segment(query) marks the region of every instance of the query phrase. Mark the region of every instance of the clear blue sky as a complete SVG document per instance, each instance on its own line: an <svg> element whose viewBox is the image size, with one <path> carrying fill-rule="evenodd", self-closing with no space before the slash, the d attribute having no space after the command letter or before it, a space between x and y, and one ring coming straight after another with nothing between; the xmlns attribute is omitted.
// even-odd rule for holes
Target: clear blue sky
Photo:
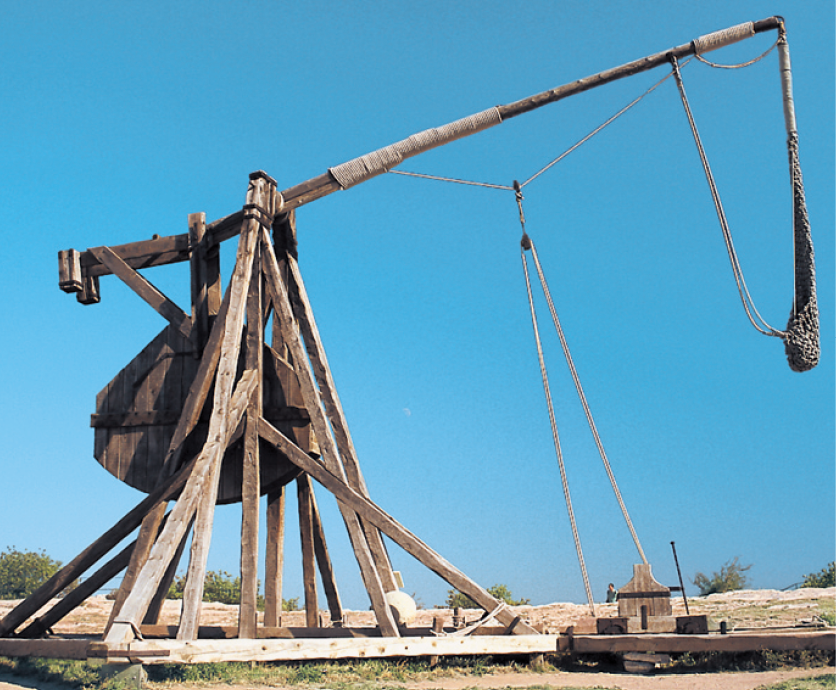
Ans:
<svg viewBox="0 0 836 690"><path fill-rule="evenodd" d="M781 342L755 333L743 314L699 160L672 80L524 190L527 219L608 455L657 580L676 584L669 542L675 539L686 578L740 556L757 588L783 588L834 559L834 10L832 2L556 2L230 2L4 2L0 27L0 210L3 220L2 439L0 548L42 549L66 563L142 497L106 473L92 457L94 396L165 324L115 277L101 280L102 304L85 307L57 289L57 250L114 244L185 232L187 214L204 210L211 221L241 208L250 171L265 169L285 188L415 132L542 91L738 23L782 13L789 33L807 198L816 249L823 346L819 368L801 375L788 370ZM482 585L502 583L536 603L584 600L542 393L519 258L519 227L513 193L387 175L299 210L300 263L371 494L380 505ZM766 321L783 328L792 300L791 209L777 59L775 52L749 69L718 70L693 62L682 71L751 291ZM405 170L504 184L528 177L663 76L663 67L536 111L403 164ZM593 589L600 600L608 582L626 583L637 560L553 337L545 346L569 478ZM369 606L334 501L318 492L345 605ZM237 571L239 508L220 508L208 568ZM449 586L394 546L394 564L424 606L442 603ZM187 264L148 271L147 276L188 310ZM775 40L774 31L708 56L727 63L756 57ZM302 595L295 522L290 520L285 595Z"/></svg>

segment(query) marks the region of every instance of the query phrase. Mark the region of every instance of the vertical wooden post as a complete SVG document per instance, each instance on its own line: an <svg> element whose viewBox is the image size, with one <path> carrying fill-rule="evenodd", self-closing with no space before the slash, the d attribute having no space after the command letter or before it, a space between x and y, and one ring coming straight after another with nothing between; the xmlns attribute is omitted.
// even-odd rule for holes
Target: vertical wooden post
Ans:
<svg viewBox="0 0 836 690"><path fill-rule="evenodd" d="M304 597L306 616L306 626L310 628L319 627L314 544L314 532L312 508L312 487L310 477L306 474L302 474L296 479L298 503L300 536L302 554Z"/></svg>
<svg viewBox="0 0 836 690"><path fill-rule="evenodd" d="M218 314L221 302L221 292L219 258L218 246L208 247L205 236L205 213L193 213L188 215L189 237L191 248L191 286L193 327L192 340L197 355L202 352L210 331L212 318Z"/></svg>
<svg viewBox="0 0 836 690"><path fill-rule="evenodd" d="M256 245L253 270L247 302L247 315L245 369L256 371L258 385L247 411L244 435L242 495L241 566L241 586L238 637L244 639L256 639L257 633L259 500L261 492L260 485L260 469L258 421L262 411L262 398L260 384L262 376L263 329L262 316L262 282L260 270L258 243Z"/></svg>
<svg viewBox="0 0 836 690"><path fill-rule="evenodd" d="M285 486L283 486L268 495L266 520L267 540L265 559L265 602L264 627L279 627L281 622L283 586L284 534Z"/></svg>
<svg viewBox="0 0 836 690"><path fill-rule="evenodd" d="M313 543L316 560L327 602L329 607L331 623L333 627L343 627L343 612L331 561L328 551L323 527L314 493L311 490L311 508L313 532Z"/></svg>

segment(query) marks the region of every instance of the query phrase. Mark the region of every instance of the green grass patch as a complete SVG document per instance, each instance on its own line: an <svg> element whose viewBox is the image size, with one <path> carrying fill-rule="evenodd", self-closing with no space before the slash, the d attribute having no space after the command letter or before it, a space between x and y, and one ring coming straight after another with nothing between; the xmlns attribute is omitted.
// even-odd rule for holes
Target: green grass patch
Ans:
<svg viewBox="0 0 836 690"><path fill-rule="evenodd" d="M827 674L808 678L796 679L785 681L777 684L766 686L760 686L755 690L832 690L836 689L836 677L832 674Z"/></svg>

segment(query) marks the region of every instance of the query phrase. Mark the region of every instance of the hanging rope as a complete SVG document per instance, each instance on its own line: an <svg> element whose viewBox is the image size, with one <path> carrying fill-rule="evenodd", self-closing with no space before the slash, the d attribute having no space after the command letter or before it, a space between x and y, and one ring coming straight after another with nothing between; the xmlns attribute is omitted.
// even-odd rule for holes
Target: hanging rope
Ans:
<svg viewBox="0 0 836 690"><path fill-rule="evenodd" d="M671 61L675 78L690 127L695 141L712 197L731 264L735 280L744 309L752 325L760 332L769 336L783 336L782 332L772 327L765 321L756 308L746 285L742 270L732 239L731 233L710 166L695 123L685 91L678 64L675 56L671 55Z"/></svg>
<svg viewBox="0 0 836 690"><path fill-rule="evenodd" d="M569 370L601 459L626 523L643 563L648 562L624 502L595 423L561 325L549 289L535 246L525 230L525 220L522 205L523 198L520 184L515 181L514 186L523 234L521 244L523 251L523 261L529 297L529 302L534 321L534 309L524 252L530 250L540 282ZM539 354L542 350L537 327L535 322L535 337Z"/></svg>
<svg viewBox="0 0 836 690"><path fill-rule="evenodd" d="M794 300L784 339L785 350L790 368L794 371L803 372L811 369L817 365L820 355L819 332L819 319L816 295L815 260L800 163L797 132L792 91L791 64L785 30L782 23L779 34L778 46L788 152L793 199L794 277Z"/></svg>
<svg viewBox="0 0 836 690"><path fill-rule="evenodd" d="M538 357L555 450L557 457L562 486L574 541L585 589L590 607L591 615L595 616L594 603L572 504L559 437L554 410L538 327L526 257L526 244L532 246L523 228L523 240L521 244L521 255Z"/></svg>

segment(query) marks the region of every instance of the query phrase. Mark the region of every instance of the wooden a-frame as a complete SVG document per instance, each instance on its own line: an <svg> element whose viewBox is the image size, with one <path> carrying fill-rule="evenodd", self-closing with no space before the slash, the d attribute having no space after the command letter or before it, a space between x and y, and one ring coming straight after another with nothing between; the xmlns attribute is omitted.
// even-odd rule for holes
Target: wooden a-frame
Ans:
<svg viewBox="0 0 836 690"><path fill-rule="evenodd" d="M397 637L403 633L385 596L398 588L382 537L383 533L487 611L511 633L537 632L370 500L295 256L295 212L286 210L275 181L262 171L251 174L244 210L208 226L202 213L189 215L189 235L59 254L60 287L88 305L99 301L99 276L116 274L170 324L99 396L92 424L96 429L96 457L111 472L149 495L0 622L0 636L38 637L113 577L125 571L103 641L115 646L141 638L141 625L155 623L190 534L191 543L178 640L186 641L198 638L204 578L216 503L242 502L241 585L238 638L257 638L259 498L268 494L264 628L280 627L281 611L285 486L293 480L297 485L307 627L319 626L315 578L318 567L333 626L342 626L342 607L311 482L311 478L336 497L382 636ZM186 260L191 264L192 312L189 316L135 269ZM52 598L96 564L138 527L137 537L55 605L23 628L23 624ZM239 234L234 272L221 300L218 249L221 241ZM179 397L170 390L169 381L191 381ZM264 329L272 314L273 329L268 346Z"/></svg>

